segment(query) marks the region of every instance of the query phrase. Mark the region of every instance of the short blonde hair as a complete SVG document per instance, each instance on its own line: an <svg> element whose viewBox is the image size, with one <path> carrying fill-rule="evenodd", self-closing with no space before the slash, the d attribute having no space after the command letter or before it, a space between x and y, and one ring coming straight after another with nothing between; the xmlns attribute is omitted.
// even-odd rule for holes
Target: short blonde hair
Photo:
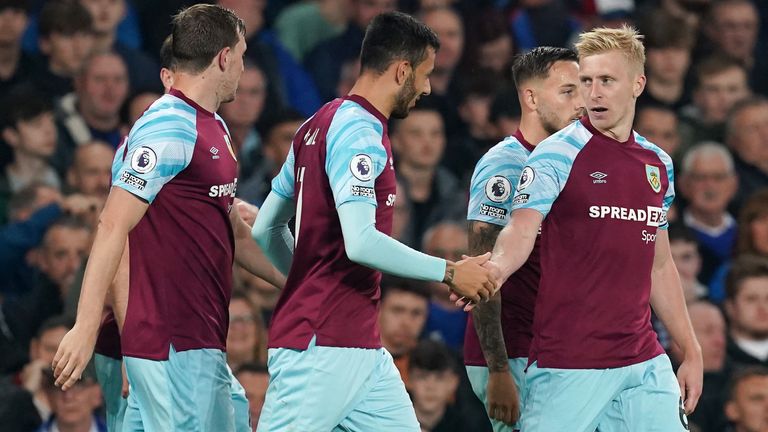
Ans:
<svg viewBox="0 0 768 432"><path fill-rule="evenodd" d="M575 46L580 59L593 55L600 54L611 51L619 51L624 53L630 63L636 65L640 73L643 73L645 61L645 49L643 43L643 36L636 29L625 24L619 29L601 27L580 34L579 39Z"/></svg>

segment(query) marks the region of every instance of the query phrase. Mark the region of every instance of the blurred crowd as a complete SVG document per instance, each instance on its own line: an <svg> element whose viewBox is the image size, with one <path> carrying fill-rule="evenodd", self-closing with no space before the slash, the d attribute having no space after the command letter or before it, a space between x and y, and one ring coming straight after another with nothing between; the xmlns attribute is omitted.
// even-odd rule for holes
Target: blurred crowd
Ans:
<svg viewBox="0 0 768 432"><path fill-rule="evenodd" d="M691 429L706 432L768 432L768 23L768 1L753 0L221 0L217 3L234 10L246 22L248 51L236 101L220 107L239 155L238 197L257 206L265 199L299 125L325 102L347 93L359 72L358 55L366 25L378 13L396 9L413 14L434 29L442 42L431 79L432 95L423 98L407 118L389 125L398 178L393 235L409 246L456 261L467 251L466 217L469 180L476 162L490 147L517 129L520 111L509 68L515 54L542 45L569 46L579 32L598 26L635 25L645 36L647 85L637 104L635 129L675 159L677 198L669 232L673 256L683 284L693 326L703 350L705 374L703 401L690 419ZM160 46L170 30L170 16L182 7L197 2L178 0L0 0L0 431L104 431L102 397L90 371L66 394L53 386L49 369L59 341L73 324L84 266L99 213L109 192L114 151L146 107L162 94ZM450 303L444 285L384 278L380 319L382 342L395 358L424 431L490 431L484 408L471 391L460 357L467 315ZM227 347L228 361L246 390L253 418L257 420L267 387L266 330L279 290L236 267ZM680 356L661 325L655 324L661 341L675 362Z"/></svg>

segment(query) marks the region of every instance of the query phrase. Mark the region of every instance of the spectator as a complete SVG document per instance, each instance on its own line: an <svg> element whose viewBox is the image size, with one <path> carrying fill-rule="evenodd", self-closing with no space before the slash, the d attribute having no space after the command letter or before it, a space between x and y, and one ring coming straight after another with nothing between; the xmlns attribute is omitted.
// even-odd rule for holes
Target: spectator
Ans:
<svg viewBox="0 0 768 432"><path fill-rule="evenodd" d="M28 80L34 69L34 59L22 50L22 36L27 25L28 19L27 9L28 5L28 0L5 0L0 3L0 94L5 95L12 87Z"/></svg>
<svg viewBox="0 0 768 432"><path fill-rule="evenodd" d="M265 280L258 277L249 272L242 267L236 264L235 267L235 286L247 294L249 299L260 312L259 316L261 317L262 323L269 323L273 312L281 293L280 289L274 286Z"/></svg>
<svg viewBox="0 0 768 432"><path fill-rule="evenodd" d="M409 228L413 238L407 244L420 244L421 237L428 227L440 221L448 219L458 220L464 213L464 202L457 200L455 195L460 186L457 179L447 170L438 164L443 155L446 141L444 130L443 120L438 110L433 106L417 103L407 118L396 121L393 125L390 136L398 167L397 173L411 205L411 224Z"/></svg>
<svg viewBox="0 0 768 432"><path fill-rule="evenodd" d="M514 50L513 40L504 17L492 8L486 8L470 18L468 28L474 29L467 36L466 52L461 67L462 79L478 76L479 72L486 74L485 70L489 71L490 75L484 75L483 78L493 82L500 81L511 85L511 66ZM552 25L551 20L548 26ZM550 16L550 20L555 18Z"/></svg>
<svg viewBox="0 0 768 432"><path fill-rule="evenodd" d="M237 96L235 100L220 107L220 113L226 122L234 146L238 151L238 158L241 178L245 178L251 175L259 161L258 154L261 150L261 136L255 126L264 112L267 94L267 79L263 70L258 65L247 59L238 85Z"/></svg>
<svg viewBox="0 0 768 432"><path fill-rule="evenodd" d="M41 324L36 336L31 342L29 352L29 361L20 374L20 380L23 388L33 396L33 400L41 419L48 419L52 413L50 402L47 397L46 390L43 385L45 371L49 370L59 344L64 336L72 327L74 323L72 318L60 315L51 317Z"/></svg>
<svg viewBox="0 0 768 432"><path fill-rule="evenodd" d="M45 3L39 17L39 45L41 53L45 56L41 61L36 73L35 82L39 89L52 97L61 97L73 90L73 79L81 70L86 60L92 52L94 47L93 22L89 12L80 3L66 0L52 0Z"/></svg>
<svg viewBox="0 0 768 432"><path fill-rule="evenodd" d="M256 363L245 363L238 368L235 374L236 379L240 382L244 389L246 397L249 403L250 420L253 432L256 432L256 429L264 402L269 382L269 376L267 367L265 365Z"/></svg>
<svg viewBox="0 0 768 432"><path fill-rule="evenodd" d="M126 16L127 10L126 0L79 0L92 16L95 41L95 52L114 51L122 58L127 68L131 91L146 90L160 91L161 86L157 72L158 66L155 61L140 50L130 47L118 40L118 26Z"/></svg>
<svg viewBox="0 0 768 432"><path fill-rule="evenodd" d="M435 67L430 77L432 94L448 96L449 100L455 100L455 90L450 91L455 84L455 72L464 52L465 35L463 23L460 15L454 10L447 7L433 7L420 13L420 19L427 25L434 30L438 36L441 45L435 59Z"/></svg>
<svg viewBox="0 0 768 432"><path fill-rule="evenodd" d="M398 179L396 189L396 196L392 226L392 237L401 242L405 243L413 237L409 232L411 213L410 203L405 193L404 185Z"/></svg>
<svg viewBox="0 0 768 432"><path fill-rule="evenodd" d="M420 282L396 278L392 278L381 281L382 297L379 314L379 322L382 344L392 356L407 389L409 385L408 371L409 353L415 347L426 323L429 298L429 289Z"/></svg>
<svg viewBox="0 0 768 432"><path fill-rule="evenodd" d="M30 394L12 383L10 377L6 377L0 378L0 423L3 427L4 432L26 432L37 429L40 425L41 421ZM7 351L2 351L5 357Z"/></svg>
<svg viewBox="0 0 768 432"><path fill-rule="evenodd" d="M750 84L755 91L765 94L768 89L765 79L768 74L768 62L761 56L756 55L760 16L754 2L750 0L720 0L712 3L707 15L706 23L703 29L709 41L714 46L715 51L731 57L741 62L747 68Z"/></svg>
<svg viewBox="0 0 768 432"><path fill-rule="evenodd" d="M303 115L293 110L284 110L274 117L271 122L263 127L264 133L264 140L261 147L262 156L260 165L255 168L250 174L243 173L243 180L238 187L238 194L243 200L257 205L261 205L271 189L271 181L276 176L283 165L287 157L297 130L306 119Z"/></svg>
<svg viewBox="0 0 768 432"><path fill-rule="evenodd" d="M423 341L411 351L411 359L409 364L410 390L416 415L423 432L454 432L473 430L473 423L464 418L453 405L459 384L458 363L453 354L442 343L434 341Z"/></svg>
<svg viewBox="0 0 768 432"><path fill-rule="evenodd" d="M233 292L229 307L229 331L227 337L227 363L235 371L240 365L251 362L265 362L267 341L265 328L260 311L243 291Z"/></svg>
<svg viewBox="0 0 768 432"><path fill-rule="evenodd" d="M337 36L345 30L347 22L347 13L348 5L346 0L313 0L291 4L284 8L276 18L274 26L280 41L300 64L303 60L304 56L320 43Z"/></svg>
<svg viewBox="0 0 768 432"><path fill-rule="evenodd" d="M726 285L727 298L725 304L725 308L730 324L729 340L727 350L729 357L736 366L751 365L759 365L768 366L768 258L747 255L740 257L734 261L727 278Z"/></svg>
<svg viewBox="0 0 768 432"><path fill-rule="evenodd" d="M688 228L681 224L670 224L668 231L670 246L672 257L680 277L686 302L690 304L696 301L707 297L708 294L707 287L700 282L698 278L702 265L702 260L699 251L699 243L694 233Z"/></svg>
<svg viewBox="0 0 768 432"><path fill-rule="evenodd" d="M687 148L698 142L712 140L719 142L724 142L725 132L725 120L730 109L739 101L748 97L750 93L745 69L738 61L722 56L712 56L701 61L695 67L695 84L693 92L693 104L681 109L681 135L683 147Z"/></svg>
<svg viewBox="0 0 768 432"><path fill-rule="evenodd" d="M521 51L527 51L539 46L545 46L566 47L580 29L578 21L571 17L563 1L552 0L522 0L518 3L519 7L511 17L511 28Z"/></svg>
<svg viewBox="0 0 768 432"><path fill-rule="evenodd" d="M768 186L768 99L760 97L744 100L736 104L730 114L727 125L727 144L735 155L735 165L740 181L737 203L743 203L745 199L760 189Z"/></svg>
<svg viewBox="0 0 768 432"><path fill-rule="evenodd" d="M701 248L703 267L699 278L708 284L715 270L730 258L736 239L737 225L735 219L727 212L727 206L735 195L738 181L734 171L733 159L728 151L719 143L705 142L697 145L687 152L683 159L680 191L688 203L683 214L683 223L695 233Z"/></svg>
<svg viewBox="0 0 768 432"><path fill-rule="evenodd" d="M75 82L75 92L68 94L59 101L57 109L57 122L60 134L56 157L59 169L64 169L72 160L72 154L77 147L94 139L106 142L116 149L121 142L125 131L121 122L120 111L128 96L128 84L126 67L121 57L113 52L101 52L94 54L87 59Z"/></svg>
<svg viewBox="0 0 768 432"><path fill-rule="evenodd" d="M764 367L753 367L737 372L732 379L729 388L728 401L725 408L725 413L732 425L731 432L762 432L768 430L768 370Z"/></svg>
<svg viewBox="0 0 768 432"><path fill-rule="evenodd" d="M507 89L497 93L491 106L490 115L490 119L497 132L496 135L500 137L505 137L513 135L519 127L521 116L521 110L516 89Z"/></svg>
<svg viewBox="0 0 768 432"><path fill-rule="evenodd" d="M635 124L634 129L641 135L658 146L668 154L674 158L679 157L678 151L680 146L680 137L678 127L678 118L675 112L670 108L663 105L647 104L638 107L635 119Z"/></svg>
<svg viewBox="0 0 768 432"><path fill-rule="evenodd" d="M111 185L111 166L114 155L114 151L111 146L104 142L95 140L83 144L75 150L73 162L67 172L67 186L71 191L99 199L102 205L106 200Z"/></svg>
<svg viewBox="0 0 768 432"><path fill-rule="evenodd" d="M675 17L662 9L656 9L647 16L645 21L641 23L641 30L645 36L647 81L645 89L639 98L638 107L650 104L662 105L676 111L690 102L690 89L686 88L686 75L689 69L692 49L695 42L695 33L691 25L683 18Z"/></svg>
<svg viewBox="0 0 768 432"><path fill-rule="evenodd" d="M122 108L123 112L121 115L122 121L124 121L127 127L125 128L128 130L133 127L134 123L138 120L149 107L153 103L159 98L161 97L161 94L151 91L141 91L130 96ZM240 94L238 91L238 98Z"/></svg>
<svg viewBox="0 0 768 432"><path fill-rule="evenodd" d="M16 89L6 97L3 104L6 112L1 123L2 137L12 150L13 162L4 167L0 174L0 222L4 222L7 214L7 204L11 195L36 182L44 183L58 189L60 185L60 178L47 161L56 149L56 139L57 135L53 117L53 109L50 103L44 96L29 88L24 87Z"/></svg>
<svg viewBox="0 0 768 432"><path fill-rule="evenodd" d="M46 370L44 381L44 387L50 401L53 413L51 417L41 426L38 432L56 432L60 431L83 432L107 432L107 427L101 418L97 416L95 410L101 406L102 401L100 389L96 381L95 375L91 368L86 368L80 380L71 388L65 392L55 385L51 368Z"/></svg>
<svg viewBox="0 0 768 432"><path fill-rule="evenodd" d="M430 339L441 340L449 347L457 351L462 349L467 319L467 314L449 298L449 291L446 285L439 283L430 283L431 298L429 304L428 317L424 332ZM468 237L466 228L460 222L446 221L437 224L428 229L424 235L422 251L427 254L455 262L460 261L463 255L467 255L468 247Z"/></svg>

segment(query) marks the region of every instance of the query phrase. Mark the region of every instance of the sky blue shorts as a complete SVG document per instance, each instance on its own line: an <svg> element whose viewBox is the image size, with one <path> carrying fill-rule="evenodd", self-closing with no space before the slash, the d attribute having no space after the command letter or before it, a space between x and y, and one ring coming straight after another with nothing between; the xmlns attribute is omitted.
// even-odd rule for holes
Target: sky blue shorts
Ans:
<svg viewBox="0 0 768 432"><path fill-rule="evenodd" d="M487 411L487 386L489 374L489 368L481 366L466 366L468 377L475 395L482 401ZM525 380L525 370L528 360L527 358L515 358L508 360L509 368L518 389L518 394L520 401L520 412L523 413L524 403L523 399ZM514 426L510 426L500 421L494 419L490 419L494 432L511 432L520 428L520 421L516 422Z"/></svg>
<svg viewBox="0 0 768 432"><path fill-rule="evenodd" d="M127 405L127 400L122 397L122 361L96 353L94 356L94 363L97 380L101 388L103 397L105 402L106 418L108 431L121 431Z"/></svg>
<svg viewBox="0 0 768 432"><path fill-rule="evenodd" d="M306 350L299 350L280 348L269 350L269 362L270 381L258 426L258 432L299 431L303 432L354 431L380 431L419 432L420 428L412 404L390 354L384 349L345 348L316 346L314 337Z"/></svg>
<svg viewBox="0 0 768 432"><path fill-rule="evenodd" d="M608 369L568 369L538 368L535 362L528 368L524 392L525 408L522 418L522 432L543 432L558 431L581 432L674 432L687 430L687 420L682 408L679 386L668 357L663 354L649 360L625 367Z"/></svg>

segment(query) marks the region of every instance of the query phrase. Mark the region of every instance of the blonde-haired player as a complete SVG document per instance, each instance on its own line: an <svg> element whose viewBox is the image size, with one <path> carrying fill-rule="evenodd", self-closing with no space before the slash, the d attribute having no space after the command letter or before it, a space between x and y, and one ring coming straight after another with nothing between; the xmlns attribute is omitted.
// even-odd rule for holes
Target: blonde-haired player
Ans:
<svg viewBox="0 0 768 432"><path fill-rule="evenodd" d="M511 219L498 237L490 264L497 272L499 285L526 261L541 225L541 274L526 381L521 431L535 432L687 431L686 414L694 410L702 389L702 358L684 303L681 285L671 256L667 232L666 213L674 197L672 160L666 153L632 130L636 100L647 82L643 73L644 53L640 35L631 27L616 29L599 28L582 34L576 46L579 56L579 87L588 115L541 142L528 158L516 191ZM650 323L651 306L686 355L676 377Z"/></svg>

